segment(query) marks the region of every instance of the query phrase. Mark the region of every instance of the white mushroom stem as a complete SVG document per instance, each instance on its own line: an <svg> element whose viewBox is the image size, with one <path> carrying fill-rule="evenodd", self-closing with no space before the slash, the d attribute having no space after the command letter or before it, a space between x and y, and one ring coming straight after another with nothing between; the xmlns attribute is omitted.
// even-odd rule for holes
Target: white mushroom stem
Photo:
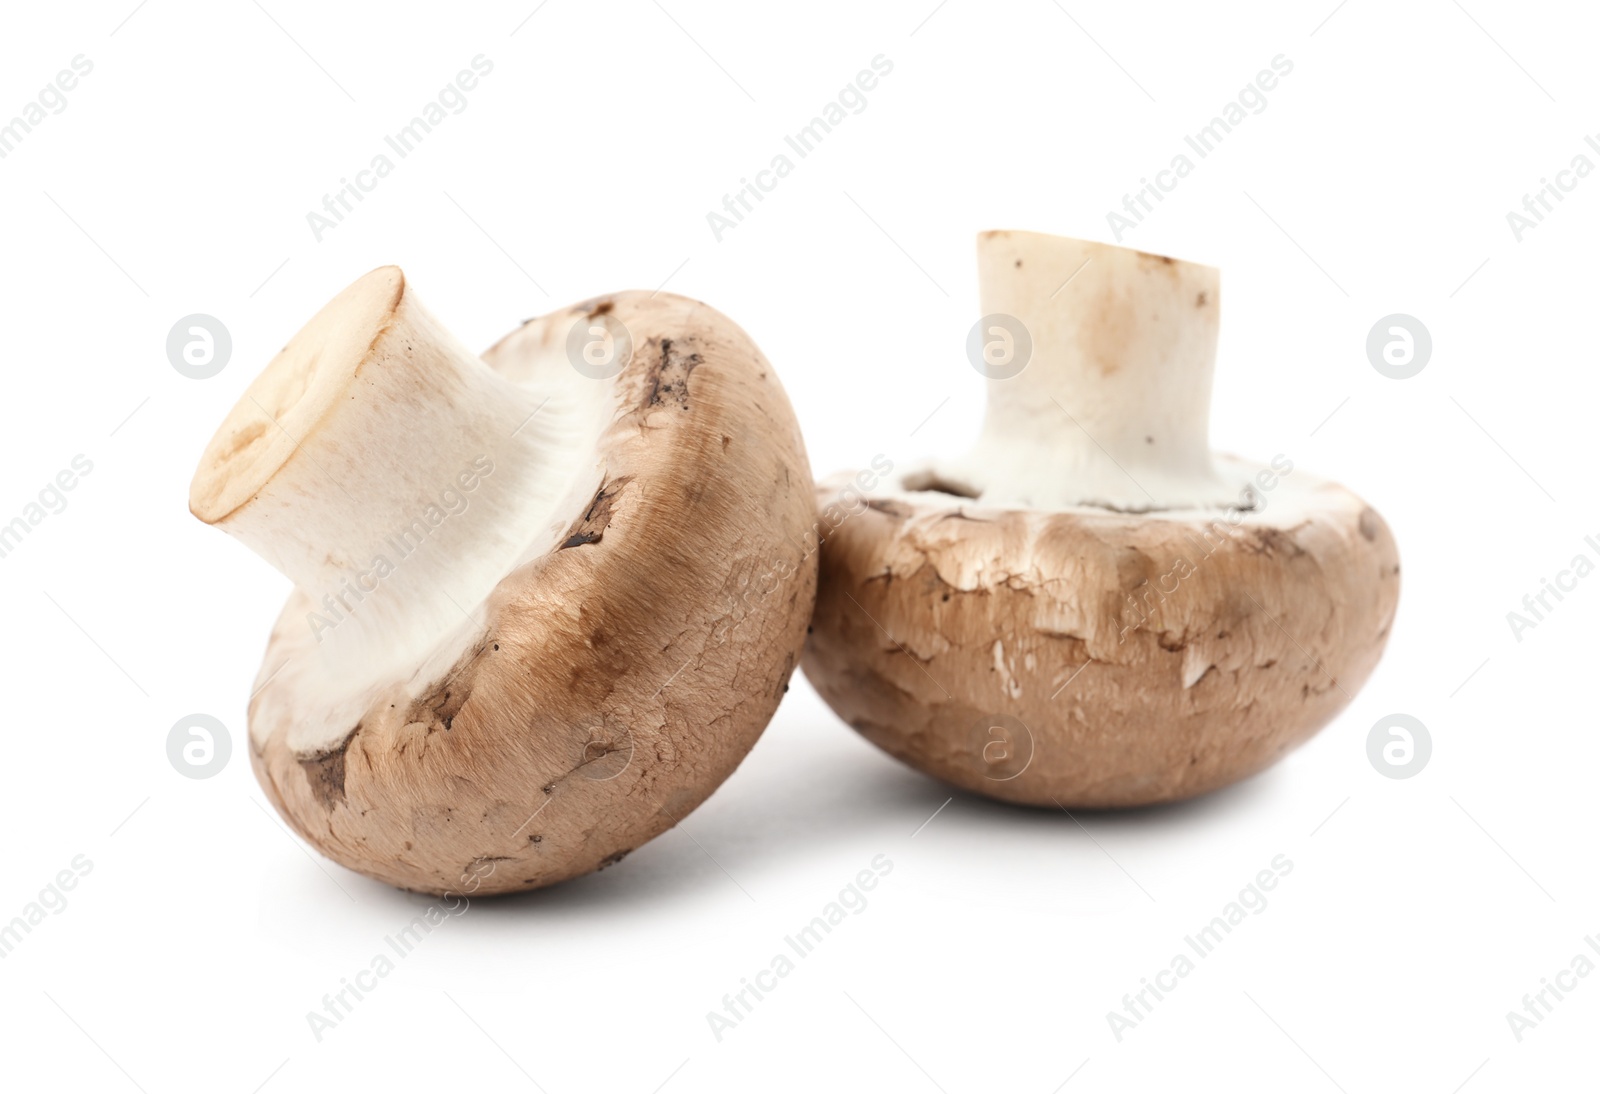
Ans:
<svg viewBox="0 0 1600 1094"><path fill-rule="evenodd" d="M940 470L979 491L984 502L1052 508L1092 505L1133 512L1227 506L1238 502L1237 492L1218 476L1210 452L1208 429L1212 376L1218 329L1220 276L1216 269L1113 246L1034 233L1002 231L981 234L977 245L982 313L1015 317L1031 340L1031 354L1021 371L1006 378L990 375L983 429L974 450Z"/></svg>
<svg viewBox="0 0 1600 1094"><path fill-rule="evenodd" d="M325 671L347 685L374 679L426 651L442 633L465 624L497 582L549 534L551 519L578 476L583 448L573 407L583 393L569 389L542 393L513 383L488 368L416 301L399 269L386 266L359 279L316 315L254 381L209 444L190 490L194 515L231 533L287 576L312 602L306 620Z"/></svg>

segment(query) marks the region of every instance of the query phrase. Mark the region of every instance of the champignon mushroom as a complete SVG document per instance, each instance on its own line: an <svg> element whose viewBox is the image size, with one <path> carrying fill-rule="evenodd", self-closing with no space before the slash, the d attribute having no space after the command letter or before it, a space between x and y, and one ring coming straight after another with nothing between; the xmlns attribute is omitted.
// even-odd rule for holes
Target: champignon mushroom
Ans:
<svg viewBox="0 0 1600 1094"><path fill-rule="evenodd" d="M774 370L739 326L705 304L664 293L618 292L529 321L478 359L421 306L398 267L379 268L358 280L322 309L254 380L207 447L191 486L191 512L242 540L296 584L272 634L249 707L251 761L268 798L301 836L346 867L404 888L433 893L495 893L541 886L607 866L683 818L731 773L770 720L798 658L815 588L813 488L799 430Z"/></svg>
<svg viewBox="0 0 1600 1094"><path fill-rule="evenodd" d="M838 714L875 744L921 771L995 798L1054 807L1118 807L1174 800L1212 790L1262 769L1315 732L1347 704L1380 658L1396 607L1399 569L1395 541L1378 513L1344 488L1301 471L1283 454L1264 465L1209 451L1208 416L1218 323L1219 274L1212 268L1111 246L1024 232L988 232L977 242L983 318L973 340L989 391L981 435L971 452L893 476L824 539L817 608L803 660L805 674ZM818 486L825 504L838 493L843 477Z"/></svg>

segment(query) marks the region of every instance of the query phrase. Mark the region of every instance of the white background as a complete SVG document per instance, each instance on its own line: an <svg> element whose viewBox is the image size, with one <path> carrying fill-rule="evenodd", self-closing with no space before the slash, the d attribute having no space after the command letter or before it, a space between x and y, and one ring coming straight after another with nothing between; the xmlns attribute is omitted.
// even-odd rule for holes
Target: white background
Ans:
<svg viewBox="0 0 1600 1094"><path fill-rule="evenodd" d="M1600 132L1590 12L1499 0L1206 5L1033 0L754 5L691 0L410 5L124 2L12 7L0 38L0 121L82 53L95 69L0 165L5 385L0 517L9 521L78 453L94 470L0 567L7 733L0 787L0 921L18 913L80 853L94 868L0 965L0 1082L21 1088L170 1091L491 1088L556 1092L769 1089L1019 1091L1160 1089L1489 1091L1592 1086L1600 975L1585 980L1519 1043L1505 1018L1598 935L1593 664L1600 578L1586 579L1518 642L1505 618L1600 533L1592 491L1598 178L1588 178L1519 243L1505 217ZM962 353L976 311L974 233L1017 227L1111 241L1106 216L1280 53L1294 72L1124 243L1222 267L1226 285L1213 426L1216 447L1267 459L1277 452L1364 495L1392 523L1404 561L1400 611L1385 660L1347 711L1308 745L1262 776L1192 804L1077 819L955 795L945 788L884 757L832 716L800 678L749 760L700 811L614 869L546 891L479 903L432 934L320 1044L305 1020L424 903L314 857L269 814L243 756L245 698L287 581L185 511L186 488L201 447L253 374L329 296L375 264L401 263L419 294L468 344L486 346L523 319L605 290L661 287L711 302L749 330L784 377L818 473L965 445L981 414L981 381ZM479 53L495 65L468 101L319 244L304 218ZM1295 864L1270 900L1119 1043L1105 1019L1279 853ZM879 853L895 864L869 901L719 1043L705 1019ZM744 222L717 242L705 217L880 53L894 71ZM167 729L189 712L212 713L233 731L234 760L212 780L183 779L166 760ZM195 311L216 315L233 332L233 363L206 382L181 378L164 355L168 328ZM1398 311L1421 318L1435 340L1430 364L1405 382L1379 376L1363 347L1375 320ZM1434 755L1417 777L1386 779L1366 759L1368 729L1394 711L1426 723Z"/></svg>

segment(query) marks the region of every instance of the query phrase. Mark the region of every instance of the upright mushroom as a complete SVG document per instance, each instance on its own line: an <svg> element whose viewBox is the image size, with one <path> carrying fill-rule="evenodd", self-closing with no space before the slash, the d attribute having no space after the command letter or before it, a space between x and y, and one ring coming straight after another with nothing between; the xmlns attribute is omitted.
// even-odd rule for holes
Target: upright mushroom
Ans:
<svg viewBox="0 0 1600 1094"><path fill-rule="evenodd" d="M798 657L815 587L813 489L799 431L777 376L747 335L725 316L696 301L663 293L619 292L529 321L478 359L421 306L398 268L383 267L348 286L291 340L247 390L206 448L190 490L191 512L239 538L296 584L273 631L250 704L250 757L267 796L300 835L342 865L401 887L433 893L494 893L540 886L612 864L692 811L735 768L772 716Z"/></svg>
<svg viewBox="0 0 1600 1094"><path fill-rule="evenodd" d="M1119 807L1179 799L1220 787L1264 768L1330 720L1364 682L1382 653L1396 609L1399 565L1394 539L1380 516L1350 491L1297 469L1285 454L1263 464L1210 452L1208 420L1219 305L1219 274L1212 268L1110 246L1031 233L999 231L978 238L982 319L970 344L989 387L985 420L973 450L893 477L824 539L816 615L802 664L809 679L842 718L893 756L955 785L1006 800L1062 807ZM837 479L818 487L823 500L839 490Z"/></svg>

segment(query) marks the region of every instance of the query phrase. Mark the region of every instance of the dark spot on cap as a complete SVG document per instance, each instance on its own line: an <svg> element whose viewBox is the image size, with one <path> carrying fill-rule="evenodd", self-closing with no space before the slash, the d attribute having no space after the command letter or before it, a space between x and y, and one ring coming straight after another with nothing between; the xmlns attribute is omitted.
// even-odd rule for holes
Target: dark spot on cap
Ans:
<svg viewBox="0 0 1600 1094"><path fill-rule="evenodd" d="M569 530L568 536L558 549L566 549L600 542L613 514L617 497L630 480L630 476L624 476L603 482L584 514Z"/></svg>
<svg viewBox="0 0 1600 1094"><path fill-rule="evenodd" d="M681 410L687 410L689 394L688 382L690 373L704 361L698 352L686 353L676 346L673 339L662 337L659 341L660 355L647 374L649 384L643 404L644 408L660 406L670 401L675 402Z"/></svg>
<svg viewBox="0 0 1600 1094"><path fill-rule="evenodd" d="M1370 507L1363 510L1359 517L1358 526L1361 535L1369 541L1375 541L1379 525L1379 519L1375 511Z"/></svg>
<svg viewBox="0 0 1600 1094"><path fill-rule="evenodd" d="M300 764L307 777L308 786L318 803L325 809L332 811L334 807L345 802L346 753L350 742L360 730L360 725L340 747L316 757L301 760Z"/></svg>

